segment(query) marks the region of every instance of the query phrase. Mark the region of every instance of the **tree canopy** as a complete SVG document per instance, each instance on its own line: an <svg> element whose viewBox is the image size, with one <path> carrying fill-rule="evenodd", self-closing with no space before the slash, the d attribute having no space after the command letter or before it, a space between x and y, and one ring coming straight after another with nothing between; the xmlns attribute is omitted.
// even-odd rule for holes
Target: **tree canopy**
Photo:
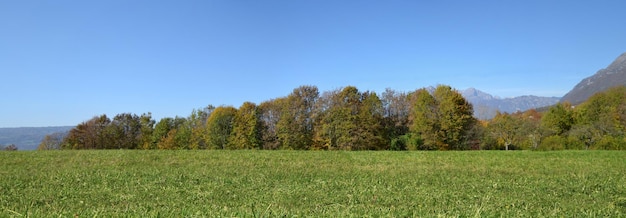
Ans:
<svg viewBox="0 0 626 218"><path fill-rule="evenodd" d="M573 106L567 103L554 105L543 112L532 110L514 113L499 113L491 120L478 120L472 116L474 107L456 90L449 86L441 85L431 89L419 89L412 92L403 92L387 89L380 95L372 91L362 91L352 85L320 93L316 86L299 86L288 95L259 103L245 102L238 108L230 106L210 106L193 110L188 117L165 117L156 122L150 113L140 115L125 113L115 115L112 119L104 114L80 123L65 135L47 135L39 146L39 150L60 149L283 149L306 150L316 149L334 150L422 150L515 149L551 150L562 149L626 149L626 87L617 87L595 95L581 105Z"/></svg>

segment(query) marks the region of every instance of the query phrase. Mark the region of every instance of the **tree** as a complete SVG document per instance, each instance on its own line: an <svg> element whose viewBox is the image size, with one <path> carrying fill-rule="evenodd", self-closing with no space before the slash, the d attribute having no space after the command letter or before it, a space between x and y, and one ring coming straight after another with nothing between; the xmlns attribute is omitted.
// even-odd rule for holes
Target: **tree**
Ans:
<svg viewBox="0 0 626 218"><path fill-rule="evenodd" d="M607 148L614 147L610 144L625 144L624 142L616 143L625 137L626 127L626 86L620 86L611 88L606 91L598 93L590 97L587 101L576 107L573 113L574 121L571 129L568 133L570 137L582 141L586 149L591 149L601 147Z"/></svg>
<svg viewBox="0 0 626 218"><path fill-rule="evenodd" d="M558 104L551 107L543 116L541 122L541 126L546 129L551 131L557 135L562 135L569 131L574 123L573 114L571 109L571 105L565 103L563 104Z"/></svg>
<svg viewBox="0 0 626 218"><path fill-rule="evenodd" d="M371 92L360 93L356 87L349 86L342 89L324 93L320 99L319 106L318 118L316 122L315 134L316 148L325 149L359 150L372 149L384 149L386 145L382 123L383 110L381 101L375 93Z"/></svg>
<svg viewBox="0 0 626 218"><path fill-rule="evenodd" d="M155 133L157 137L160 136L156 147L159 149L187 149L188 147L191 136L190 128L188 124L187 119L180 117L172 118L165 118L160 121L155 128Z"/></svg>
<svg viewBox="0 0 626 218"><path fill-rule="evenodd" d="M349 86L340 90L336 90L332 92L326 92L321 99L321 103L322 103L320 115L321 118L318 123L317 140L318 147L331 150L335 149L352 150L357 148L357 136L353 134L357 127L357 122L358 106L360 99L360 93L356 87Z"/></svg>
<svg viewBox="0 0 626 218"><path fill-rule="evenodd" d="M208 106L202 109L192 111L192 113L187 120L188 120L191 130L191 135L189 149L205 149L207 145L205 138L207 128L206 127L206 123L208 118L212 112L216 108L212 105L208 105Z"/></svg>
<svg viewBox="0 0 626 218"><path fill-rule="evenodd" d="M398 138L405 135L408 133L409 127L410 102L407 94L402 92L398 92L388 88L382 93L382 97L381 101L383 109L383 127L385 130L385 138L392 140L397 140L406 141L406 135L403 140Z"/></svg>
<svg viewBox="0 0 626 218"><path fill-rule="evenodd" d="M145 113L140 116L139 120L140 128L140 137L139 146L143 149L149 149L154 148L153 145L152 135L154 131L155 121L152 117L151 113Z"/></svg>
<svg viewBox="0 0 626 218"><path fill-rule="evenodd" d="M431 149L448 150L452 149L459 150L468 149L468 143L470 139L470 131L476 121L473 115L473 110L472 105L464 99L460 93L448 86L440 85L435 90L432 95L425 89L418 90L415 94L415 103L413 106L412 115L410 119L412 123L411 128L411 132L422 137L425 149Z"/></svg>
<svg viewBox="0 0 626 218"><path fill-rule="evenodd" d="M173 129L174 125L174 119L169 117L165 117L161 119L160 119L158 123L157 122L152 133L151 141L149 146L147 147L144 146L145 149L160 149L159 147L159 143L168 137L169 132ZM163 142L160 147L164 147ZM172 136L174 135L169 135Z"/></svg>
<svg viewBox="0 0 626 218"><path fill-rule="evenodd" d="M263 149L277 149L281 147L281 144L278 138L278 124L281 119L283 112L284 105L287 101L286 98L279 98L263 102L258 106L259 112L259 119L262 125L261 128L261 135L262 145Z"/></svg>
<svg viewBox="0 0 626 218"><path fill-rule="evenodd" d="M359 149L374 150L381 150L389 148L389 139L385 137L383 122L383 118L384 110L380 99L375 92L364 92L362 95L357 118L359 124L356 130L355 135L359 136L356 144Z"/></svg>
<svg viewBox="0 0 626 218"><path fill-rule="evenodd" d="M109 125L105 128L107 137L111 142L111 144L106 145L106 148L127 149L135 149L140 147L141 139L141 129L142 127L140 117L134 114L127 113L123 113L115 116Z"/></svg>
<svg viewBox="0 0 626 218"><path fill-rule="evenodd" d="M207 120L207 129L206 140L208 148L219 149L225 149L229 143L229 139L233 128L233 121L235 116L238 110L230 106L220 106L215 109L211 114Z"/></svg>
<svg viewBox="0 0 626 218"><path fill-rule="evenodd" d="M488 129L492 136L496 138L497 142L503 144L505 148L505 150L509 150L509 147L514 144L519 142L521 137L523 137L524 134L522 130L523 126L520 121L520 120L506 113L497 112L496 116L490 121L488 125Z"/></svg>
<svg viewBox="0 0 626 218"><path fill-rule="evenodd" d="M63 138L65 137L65 133L60 132L56 132L58 133L47 134L44 138L39 145L37 149L40 150L56 150L61 149L61 145L63 142Z"/></svg>
<svg viewBox="0 0 626 218"><path fill-rule="evenodd" d="M313 142L313 114L317 100L319 97L319 92L316 86L301 86L301 87L294 89L292 93L284 100L287 101L283 103L280 118L277 124L277 136L280 143L284 148L299 149L309 149Z"/></svg>
<svg viewBox="0 0 626 218"><path fill-rule="evenodd" d="M16 145L14 144L9 144L11 145L3 146L0 145L0 149L6 151L17 151L18 149Z"/></svg>
<svg viewBox="0 0 626 218"><path fill-rule="evenodd" d="M259 119L259 112L256 105L250 102L244 102L241 106L237 111L233 119L233 129L230 137L229 144L229 148L236 149L256 149L261 148L261 123Z"/></svg>
<svg viewBox="0 0 626 218"><path fill-rule="evenodd" d="M438 120L438 104L434 97L425 89L420 89L410 95L415 99L413 105L409 119L410 125L410 132L415 136L419 136L422 140L423 144L417 146L418 149L423 150L433 150L438 149L438 139L436 133L440 132L440 126Z"/></svg>
<svg viewBox="0 0 626 218"><path fill-rule="evenodd" d="M102 116L97 116L89 120L78 125L70 131L63 141L62 146L65 149L104 149L108 147L106 146L112 143L105 133L107 133L104 131L111 121L106 115L100 115Z"/></svg>
<svg viewBox="0 0 626 218"><path fill-rule="evenodd" d="M175 129L174 127L175 132L173 133L174 137L174 144L171 149L191 149L192 143L192 131L193 125L191 121L185 118L179 117L178 116L175 120Z"/></svg>

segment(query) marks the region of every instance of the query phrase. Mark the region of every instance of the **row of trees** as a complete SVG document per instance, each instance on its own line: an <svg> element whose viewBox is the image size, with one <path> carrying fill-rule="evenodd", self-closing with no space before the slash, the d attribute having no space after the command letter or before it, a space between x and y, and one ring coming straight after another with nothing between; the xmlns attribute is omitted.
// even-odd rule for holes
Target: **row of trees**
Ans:
<svg viewBox="0 0 626 218"><path fill-rule="evenodd" d="M314 86L300 86L287 96L266 101L258 105L250 102L244 102L238 109L231 106L208 107L194 111L187 117L164 118L157 122L153 120L150 113L140 115L130 114L119 114L111 119L105 115L98 116L78 125L66 135L49 135L41 142L40 149L236 149L359 150L453 150L480 149L568 149L572 148L624 149L624 130L626 114L626 87L618 88L594 97L584 104L575 108L565 104L556 105L543 114L533 110L512 114L499 114L491 121L479 121L472 116L474 108L457 91L448 86L441 85L433 90L421 89L407 93L388 89L380 95L369 91L362 92L351 86L322 93Z"/></svg>
<svg viewBox="0 0 626 218"><path fill-rule="evenodd" d="M591 97L584 103L575 107L567 103L554 105L542 114L532 110L521 113L509 114L499 114L490 121L484 123L485 131L483 143L487 149L496 146L505 146L505 148L554 150L569 149L595 149L626 150L626 86L612 88L604 92L599 93Z"/></svg>

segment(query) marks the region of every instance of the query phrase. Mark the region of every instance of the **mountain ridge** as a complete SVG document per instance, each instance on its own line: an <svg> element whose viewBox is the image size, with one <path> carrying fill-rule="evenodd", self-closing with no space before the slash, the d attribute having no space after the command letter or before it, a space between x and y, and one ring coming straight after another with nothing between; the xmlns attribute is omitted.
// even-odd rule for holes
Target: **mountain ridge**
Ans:
<svg viewBox="0 0 626 218"><path fill-rule="evenodd" d="M35 150L39 145L43 139L46 135L60 132L61 133L65 133L75 127L73 126L49 126L47 127L14 127L0 128L0 145L6 146L12 144L16 145L19 150Z"/></svg>
<svg viewBox="0 0 626 218"><path fill-rule="evenodd" d="M573 89L563 96L560 102L568 102L574 105L580 104L596 93L604 91L612 87L620 85L626 85L626 52L619 56L607 67L598 71L593 75L583 79Z"/></svg>
<svg viewBox="0 0 626 218"><path fill-rule="evenodd" d="M464 98L474 106L474 116L480 119L490 119L494 117L498 111L500 112L513 113L519 111L523 111L531 109L544 107L556 104L560 101L560 97L546 97L531 95L524 95L515 97L503 98L498 97L474 88L468 88L460 92Z"/></svg>

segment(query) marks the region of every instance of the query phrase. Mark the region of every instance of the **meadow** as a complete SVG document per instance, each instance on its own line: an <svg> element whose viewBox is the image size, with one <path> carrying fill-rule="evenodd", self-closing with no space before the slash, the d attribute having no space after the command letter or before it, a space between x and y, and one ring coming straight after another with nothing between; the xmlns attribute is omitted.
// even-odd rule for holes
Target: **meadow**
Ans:
<svg viewBox="0 0 626 218"><path fill-rule="evenodd" d="M626 217L626 151L558 151L554 152L504 151L397 152L385 151L368 152L318 151L267 151L249 150L227 151L222 150L190 151L75 150L71 151L34 151L0 152L0 217L275 217L279 216L292 217Z"/></svg>

